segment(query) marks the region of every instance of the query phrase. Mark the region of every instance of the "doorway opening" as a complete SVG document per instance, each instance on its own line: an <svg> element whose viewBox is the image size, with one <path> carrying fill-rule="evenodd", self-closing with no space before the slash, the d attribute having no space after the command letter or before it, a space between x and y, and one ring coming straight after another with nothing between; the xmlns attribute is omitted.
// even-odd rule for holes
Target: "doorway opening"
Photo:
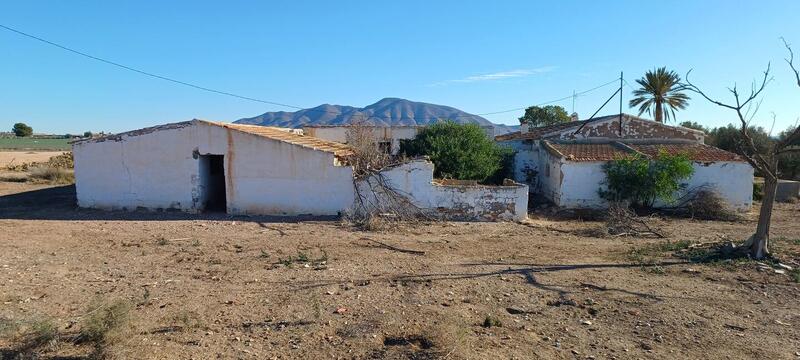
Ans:
<svg viewBox="0 0 800 360"><path fill-rule="evenodd" d="M200 155L200 174L202 189L201 199L203 206L203 210L210 212L226 212L226 185L224 167L224 155Z"/></svg>

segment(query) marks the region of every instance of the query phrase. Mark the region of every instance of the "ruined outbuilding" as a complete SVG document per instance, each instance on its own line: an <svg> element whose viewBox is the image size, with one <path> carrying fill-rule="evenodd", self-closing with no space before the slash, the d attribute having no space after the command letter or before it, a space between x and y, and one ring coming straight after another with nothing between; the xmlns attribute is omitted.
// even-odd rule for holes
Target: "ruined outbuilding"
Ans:
<svg viewBox="0 0 800 360"><path fill-rule="evenodd" d="M496 137L496 141L515 150L514 169L514 179L529 186L531 192L544 196L557 206L565 208L602 208L609 205L599 194L604 185L605 175L602 166L609 161L634 154L652 158L662 151L671 154L685 153L693 163L694 173L686 182L685 191L702 189L716 191L733 209L748 210L752 203L753 169L745 160L735 154L704 144L705 134L701 131L682 127L670 126L627 114L621 114L534 128L523 125L521 131Z"/></svg>
<svg viewBox="0 0 800 360"><path fill-rule="evenodd" d="M162 125L73 143L77 198L80 207L116 210L173 210L193 213L215 211L236 215L341 215L353 208L359 184L347 159L354 153L347 145L300 134L291 129L192 120L184 122ZM528 186L511 182L504 186L479 186L442 184L433 178L433 165L425 160L417 160L386 169L379 174L414 204L429 213L448 218L471 220L523 220L527 215Z"/></svg>

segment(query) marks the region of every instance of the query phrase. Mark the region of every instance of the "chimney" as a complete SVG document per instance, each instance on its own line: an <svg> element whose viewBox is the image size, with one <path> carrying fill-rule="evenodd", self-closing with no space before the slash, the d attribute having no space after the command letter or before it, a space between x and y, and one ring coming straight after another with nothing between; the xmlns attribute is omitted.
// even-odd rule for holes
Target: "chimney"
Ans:
<svg viewBox="0 0 800 360"><path fill-rule="evenodd" d="M573 112L570 116L571 120L572 121L574 122L579 120L579 117L577 112Z"/></svg>

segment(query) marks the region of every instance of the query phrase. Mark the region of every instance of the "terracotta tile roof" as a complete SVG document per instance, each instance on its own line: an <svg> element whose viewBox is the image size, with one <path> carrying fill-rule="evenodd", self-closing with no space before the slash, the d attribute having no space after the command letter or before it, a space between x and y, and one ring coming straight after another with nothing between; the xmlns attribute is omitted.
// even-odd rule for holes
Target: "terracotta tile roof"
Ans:
<svg viewBox="0 0 800 360"><path fill-rule="evenodd" d="M687 154L690 160L699 162L730 161L741 162L745 161L739 155L708 145L697 143L655 143L643 144L614 142L594 143L559 143L544 141L544 146L555 152L566 160L578 162L605 161L613 160L638 153L651 158L657 156L659 152L664 151L671 155L682 154Z"/></svg>
<svg viewBox="0 0 800 360"><path fill-rule="evenodd" d="M718 161L745 161L739 155L711 146L705 144L693 143L667 143L663 144L629 144L627 145L639 152L651 157L658 155L660 151L666 151L668 154L673 155L684 153L688 155L691 160L703 162Z"/></svg>
<svg viewBox="0 0 800 360"><path fill-rule="evenodd" d="M233 124L200 120L196 120L199 122L231 129L242 132L288 143L324 152L332 153L337 157L346 157L353 154L352 148L344 144L325 140L309 136L297 134L281 129L256 125Z"/></svg>
<svg viewBox="0 0 800 360"><path fill-rule="evenodd" d="M551 135L556 135L553 133L559 133L565 130L572 129L576 131L584 124L598 122L604 122L610 120L617 120L620 115L615 114L605 116L597 117L590 120L581 120L535 128L526 133L514 132L495 137L495 141L530 140L538 140ZM622 113L627 122L634 120L647 122L651 126L655 127L680 128L684 131L703 133L701 131L679 127L675 127L659 123L633 115Z"/></svg>
<svg viewBox="0 0 800 360"><path fill-rule="evenodd" d="M598 161L608 161L622 158L632 154L623 148L610 143L558 143L546 142L545 146L549 146L560 154L565 159L571 161L583 162Z"/></svg>

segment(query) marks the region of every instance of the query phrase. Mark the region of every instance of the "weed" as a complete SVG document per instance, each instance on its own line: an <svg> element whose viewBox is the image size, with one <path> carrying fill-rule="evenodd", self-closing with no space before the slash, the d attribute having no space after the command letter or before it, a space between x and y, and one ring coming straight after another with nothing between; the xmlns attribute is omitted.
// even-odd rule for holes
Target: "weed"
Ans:
<svg viewBox="0 0 800 360"><path fill-rule="evenodd" d="M789 274L791 280L796 283L800 283L800 268L796 268L792 270L791 270Z"/></svg>
<svg viewBox="0 0 800 360"><path fill-rule="evenodd" d="M0 317L0 337L8 338L17 333L20 327L19 322L14 320L3 317Z"/></svg>
<svg viewBox="0 0 800 360"><path fill-rule="evenodd" d="M296 260L298 262L304 263L308 263L310 261L308 255L302 252L298 252Z"/></svg>
<svg viewBox="0 0 800 360"><path fill-rule="evenodd" d="M108 352L109 348L125 338L125 331L129 324L130 320L130 311L132 307L128 301L124 300L118 300L107 303L104 303L95 301L90 308L88 316L84 318L81 325L79 338L83 341L94 344L94 353L95 357L104 358Z"/></svg>
<svg viewBox="0 0 800 360"><path fill-rule="evenodd" d="M203 326L203 322L200 316L197 312L186 310L184 309L173 315L172 322L180 326L183 331L187 330L199 328Z"/></svg>
<svg viewBox="0 0 800 360"><path fill-rule="evenodd" d="M287 267L291 267L295 260L292 256L289 256L289 257L285 259L279 258L278 262L283 265Z"/></svg>
<svg viewBox="0 0 800 360"><path fill-rule="evenodd" d="M498 318L491 315L486 315L482 325L485 328L498 327L502 327L502 323Z"/></svg>
<svg viewBox="0 0 800 360"><path fill-rule="evenodd" d="M16 324L12 326L16 333L18 345L15 350L20 354L20 358L26 358L27 355L33 358L38 358L38 354L54 349L57 346L60 339L58 328L54 320L50 318L41 318Z"/></svg>
<svg viewBox="0 0 800 360"><path fill-rule="evenodd" d="M681 240L673 242L670 241L657 243L635 248L630 250L627 255L628 260L637 264L649 265L655 263L655 258L669 252L674 252L684 250L690 248L693 243L687 240Z"/></svg>
<svg viewBox="0 0 800 360"><path fill-rule="evenodd" d="M264 259L268 259L270 256L270 254L266 251L262 249L261 248L259 257Z"/></svg>
<svg viewBox="0 0 800 360"><path fill-rule="evenodd" d="M643 271L647 272L652 274L661 275L665 274L665 270L662 266L656 265L655 266L645 267L642 268Z"/></svg>
<svg viewBox="0 0 800 360"><path fill-rule="evenodd" d="M193 241L192 239L191 246L196 247L200 246L200 241L198 239L194 239Z"/></svg>
<svg viewBox="0 0 800 360"><path fill-rule="evenodd" d="M161 237L157 240L156 245L160 246L164 246L169 244L169 242L166 238L162 237Z"/></svg>

